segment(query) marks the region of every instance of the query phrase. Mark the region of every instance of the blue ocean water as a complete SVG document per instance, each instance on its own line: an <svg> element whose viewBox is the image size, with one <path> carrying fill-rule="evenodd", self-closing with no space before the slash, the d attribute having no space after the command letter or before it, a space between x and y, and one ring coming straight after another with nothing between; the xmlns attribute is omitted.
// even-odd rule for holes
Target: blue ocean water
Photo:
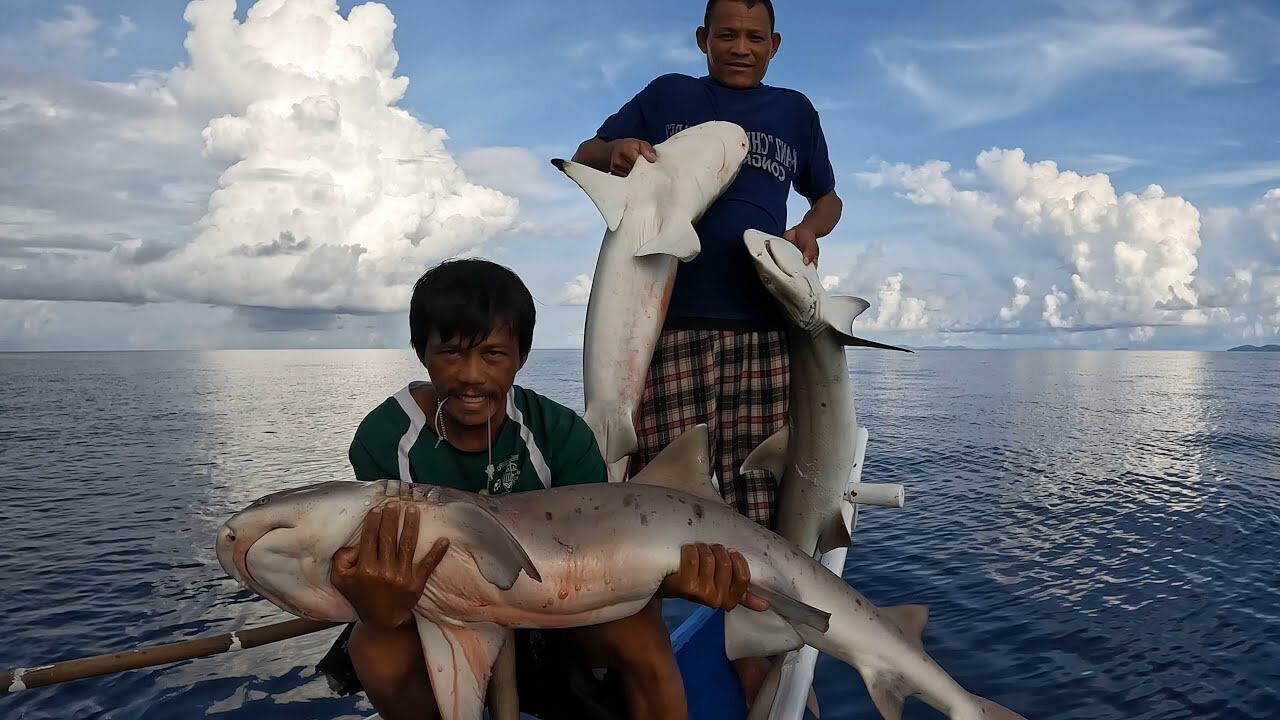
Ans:
<svg viewBox="0 0 1280 720"><path fill-rule="evenodd" d="M1280 382L1280 356L1263 354L1048 351L886 353L859 350L849 354L860 422L871 431L864 480L906 484L906 508L866 508L860 515L844 577L877 604L924 603L932 610L924 645L964 686L1036 718L1280 718ZM224 351L210 352L0 354L0 667L26 666L239 629L287 618L224 576L212 551L214 532L224 519L262 494L281 487L350 476L345 450L362 415L421 372L409 351ZM313 667L337 630L246 651L0 696L0 718L358 718L372 711L360 698L335 698ZM580 354L574 351L535 351L520 381L581 411ZM826 718L877 718L855 670L822 657L815 686ZM909 703L907 718L938 717L920 703Z"/></svg>

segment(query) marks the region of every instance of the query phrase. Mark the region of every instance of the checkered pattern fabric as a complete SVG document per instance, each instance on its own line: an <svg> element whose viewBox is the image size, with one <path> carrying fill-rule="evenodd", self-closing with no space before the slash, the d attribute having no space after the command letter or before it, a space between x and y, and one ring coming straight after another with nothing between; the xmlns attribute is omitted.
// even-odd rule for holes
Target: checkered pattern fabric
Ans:
<svg viewBox="0 0 1280 720"><path fill-rule="evenodd" d="M713 465L724 499L738 512L767 527L772 527L777 501L777 479L760 469L742 475L738 469L756 446L787 424L789 379L789 357L785 333L714 330L673 330L662 333L653 355L637 421L639 449L631 458L628 474L634 476L668 444L696 424L706 422L709 430Z"/></svg>

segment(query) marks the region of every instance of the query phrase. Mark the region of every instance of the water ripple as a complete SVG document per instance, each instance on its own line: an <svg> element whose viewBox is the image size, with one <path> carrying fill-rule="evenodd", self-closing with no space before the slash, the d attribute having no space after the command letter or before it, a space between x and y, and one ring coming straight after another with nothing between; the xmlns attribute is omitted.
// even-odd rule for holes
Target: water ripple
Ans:
<svg viewBox="0 0 1280 720"><path fill-rule="evenodd" d="M931 608L925 646L963 685L1037 719L1271 718L1280 716L1276 669L1280 667L1280 573L1272 553L1280 528L1280 390L1273 356L1221 353L923 352L911 357L860 350L849 354L860 422L871 430L865 480L906 484L906 508L862 510L844 577L878 604L925 603ZM7 552L0 554L0 666L29 665L237 629L286 617L224 576L213 554L212 537L220 521L266 491L349 475L345 450L363 414L419 373L410 353L398 351L240 351L209 353L89 353L0 355L0 518ZM3 718L357 718L371 709L359 699L333 697L312 668L337 630L243 652L38 689L0 699ZM824 656L818 664L817 688L826 718L876 718L857 672ZM523 383L582 411L579 354L536 350L522 376ZM907 720L937 715L913 701Z"/></svg>

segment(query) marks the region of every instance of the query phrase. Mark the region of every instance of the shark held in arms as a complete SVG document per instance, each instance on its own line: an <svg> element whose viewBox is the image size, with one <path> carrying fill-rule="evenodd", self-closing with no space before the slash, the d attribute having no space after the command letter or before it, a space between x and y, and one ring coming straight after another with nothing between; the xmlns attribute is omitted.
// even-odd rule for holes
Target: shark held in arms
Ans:
<svg viewBox="0 0 1280 720"><path fill-rule="evenodd" d="M631 616L647 604L665 577L679 568L681 546L695 542L721 543L742 553L752 569L751 591L769 602L770 610L760 612L741 606L730 613L734 630L726 622L726 651L730 658L767 656L810 645L855 667L866 681L876 706L886 718L899 718L904 696L916 695L954 720L1016 720L1022 716L966 691L926 654L919 639L925 616L920 606L878 608L841 579L786 540L730 509L711 484L706 425L701 425L679 437L629 483L581 485L497 496L483 496L438 486L405 484L392 480L368 482L333 481L264 496L226 522L215 539L219 561L228 574L284 610L310 619L356 621L354 610L328 580L333 553L358 541L364 516L374 507L398 502L418 505L423 520L413 559L421 558L439 537L449 538L448 552L431 575L414 613L437 702L445 720L479 720L492 665L514 628L558 628L591 625Z"/></svg>
<svg viewBox="0 0 1280 720"><path fill-rule="evenodd" d="M634 422L653 352L665 319L678 262L692 260L702 249L694 224L735 179L748 152L748 136L739 125L721 121L711 121L682 130L656 146L657 163L640 158L626 177L611 175L574 162L558 159L551 161L582 188L596 205L607 225L596 264L586 317L583 357L585 408L584 419L595 435L613 481L619 481L626 467L625 458L638 447Z"/></svg>

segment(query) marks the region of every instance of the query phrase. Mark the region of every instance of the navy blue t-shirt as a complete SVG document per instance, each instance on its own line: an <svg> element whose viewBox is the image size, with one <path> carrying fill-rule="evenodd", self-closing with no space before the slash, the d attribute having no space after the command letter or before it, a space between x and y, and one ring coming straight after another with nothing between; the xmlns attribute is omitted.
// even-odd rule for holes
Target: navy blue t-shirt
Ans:
<svg viewBox="0 0 1280 720"><path fill-rule="evenodd" d="M780 309L759 280L743 242L744 230L755 229L780 236L787 230L787 199L791 187L812 201L834 190L835 180L817 110L799 91L763 85L745 89L729 88L708 77L696 78L680 74L659 76L600 126L596 136L605 141L634 137L656 145L685 128L714 120L731 121L745 129L749 138L748 155L736 180L706 212L696 226L702 250L696 259L680 264L666 319L666 329L781 329L784 325Z"/></svg>

